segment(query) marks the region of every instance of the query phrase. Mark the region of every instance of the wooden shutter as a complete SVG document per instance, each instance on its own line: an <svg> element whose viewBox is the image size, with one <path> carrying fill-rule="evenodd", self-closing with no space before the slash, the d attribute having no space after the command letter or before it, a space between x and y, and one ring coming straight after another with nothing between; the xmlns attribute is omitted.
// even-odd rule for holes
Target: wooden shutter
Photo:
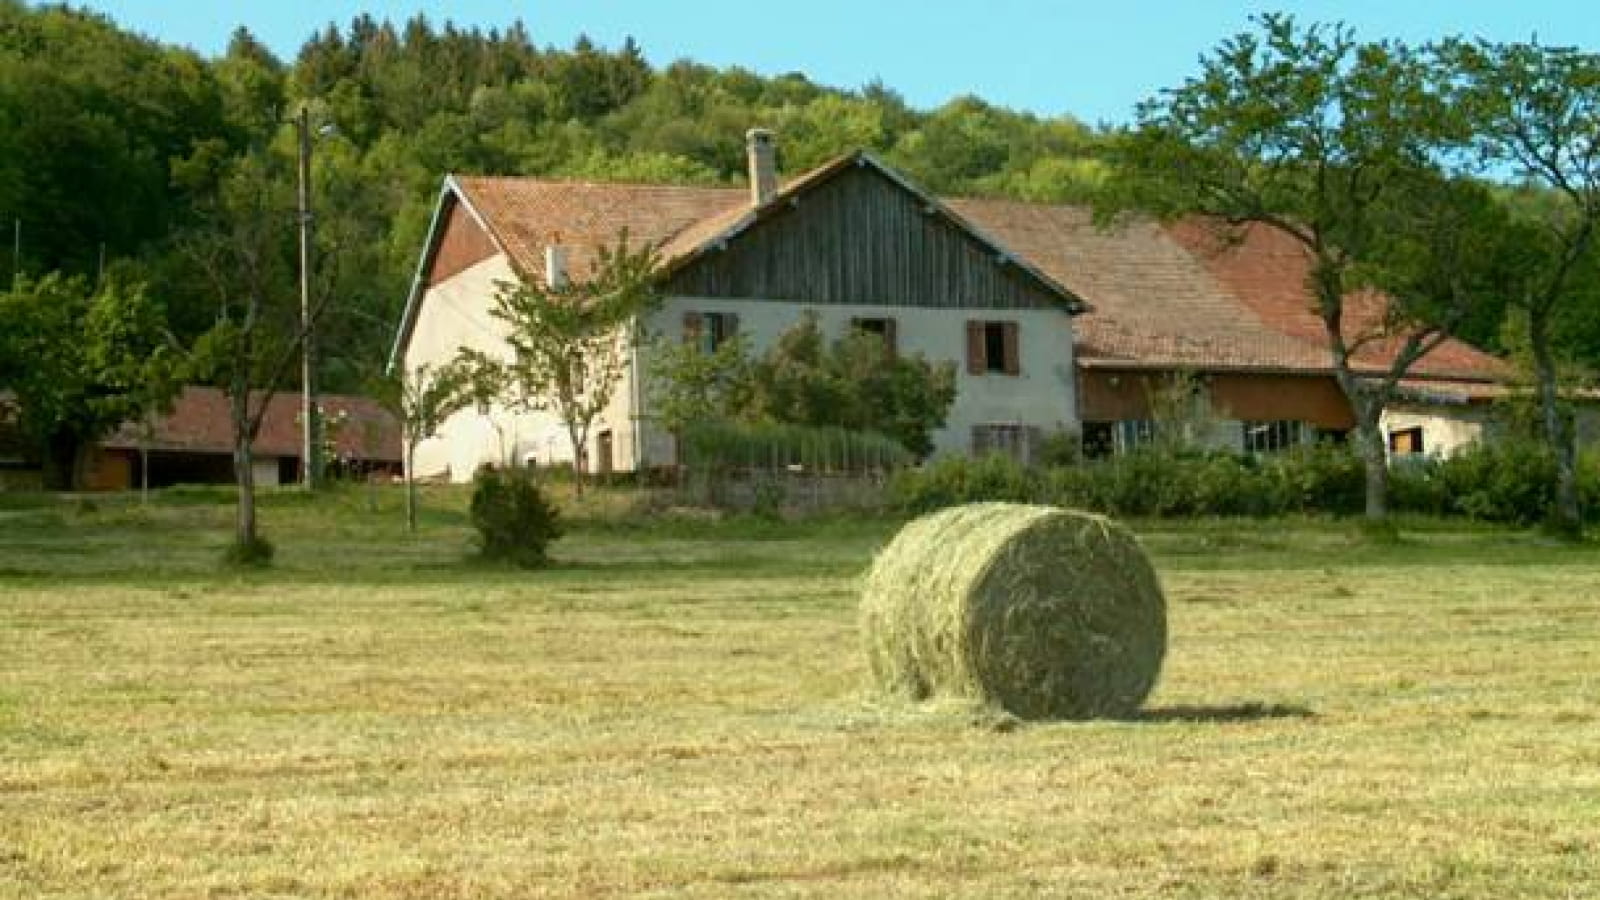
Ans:
<svg viewBox="0 0 1600 900"><path fill-rule="evenodd" d="M985 337L985 330L983 321L969 320L966 324L967 374L976 375L984 374L986 370Z"/></svg>
<svg viewBox="0 0 1600 900"><path fill-rule="evenodd" d="M698 344L703 330L703 317L699 312L684 312L683 319L683 344Z"/></svg>
<svg viewBox="0 0 1600 900"><path fill-rule="evenodd" d="M975 458L982 457L990 452L992 443L992 429L986 425L974 425L971 429L971 455Z"/></svg>
<svg viewBox="0 0 1600 900"><path fill-rule="evenodd" d="M886 318L883 337L888 355L893 359L897 354L897 320L893 318Z"/></svg>
<svg viewBox="0 0 1600 900"><path fill-rule="evenodd" d="M722 321L722 331L720 337L722 341L730 340L737 336L739 331L739 316L735 313L724 313L721 315Z"/></svg>
<svg viewBox="0 0 1600 900"><path fill-rule="evenodd" d="M1019 328L1016 322L1003 322L1004 366L1005 375L1014 376L1020 375L1019 340Z"/></svg>

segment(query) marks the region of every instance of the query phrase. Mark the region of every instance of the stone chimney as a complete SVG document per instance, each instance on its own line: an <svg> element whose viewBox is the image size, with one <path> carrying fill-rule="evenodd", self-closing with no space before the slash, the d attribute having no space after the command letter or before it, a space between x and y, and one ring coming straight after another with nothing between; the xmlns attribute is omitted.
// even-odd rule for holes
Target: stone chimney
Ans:
<svg viewBox="0 0 1600 900"><path fill-rule="evenodd" d="M555 290L567 286L567 248L558 244L550 244L545 247L545 268L546 284L549 289Z"/></svg>
<svg viewBox="0 0 1600 900"><path fill-rule="evenodd" d="M771 199L777 192L778 186L775 155L776 151L775 136L770 130L755 128L747 131L747 149L752 206L759 206Z"/></svg>

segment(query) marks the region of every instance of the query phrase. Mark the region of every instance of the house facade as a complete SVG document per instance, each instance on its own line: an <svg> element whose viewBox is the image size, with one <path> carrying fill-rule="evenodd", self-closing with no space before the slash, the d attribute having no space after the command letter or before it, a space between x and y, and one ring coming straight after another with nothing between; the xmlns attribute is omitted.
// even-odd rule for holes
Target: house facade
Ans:
<svg viewBox="0 0 1600 900"><path fill-rule="evenodd" d="M1137 219L1103 229L1085 209L995 200L933 197L867 153L851 153L779 187L768 134L752 132L750 190L464 177L447 178L391 359L391 366L440 365L463 348L508 353L502 326L488 313L497 289L515 280L583 276L600 248L624 234L660 248L663 303L644 325L662 340L696 340L708 348L737 333L758 353L807 312L815 313L830 337L860 326L884 334L898 349L958 364L958 395L945 427L934 435L936 455L1004 451L1026 459L1040 436L1055 430L1078 433L1089 455L1127 451L1151 440L1176 417L1191 419L1191 440L1240 452L1265 452L1345 435L1354 425L1353 412L1334 379L1325 335L1306 288L1309 262L1303 249L1267 228L1232 231L1199 220L1170 224ZM1446 341L1414 365L1384 426L1393 453L1448 452L1482 436L1488 403L1505 392L1503 363L1458 341ZM552 415L487 408L461 412L418 451L418 474L464 480L483 463L571 461L565 429ZM651 421L648 347L637 350L586 451L593 471L627 470L673 463L673 442ZM1396 340L1364 341L1354 361L1358 373L1381 377L1397 348ZM1347 337L1381 322L1383 297L1357 296L1349 302Z"/></svg>
<svg viewBox="0 0 1600 900"><path fill-rule="evenodd" d="M944 427L932 434L936 455L971 452L975 444L1026 453L1046 432L1077 432L1073 317L1085 308L1080 298L955 211L865 153L848 154L779 188L767 134L751 133L751 190L596 184L513 178L448 178L390 364L410 369L444 364L463 347L503 356L508 352L503 324L490 314L496 292L516 279L582 278L600 247L616 243L620 234L659 247L662 302L641 325L657 340L699 342L708 349L737 334L758 354L810 312L831 339L858 327L883 334L896 351L957 364L957 396ZM552 414L492 407L459 412L417 450L417 475L465 480L483 463L559 464L573 459L565 428ZM587 452L591 471L629 471L674 463L676 447L650 415L650 344L634 350L616 392L592 433Z"/></svg>

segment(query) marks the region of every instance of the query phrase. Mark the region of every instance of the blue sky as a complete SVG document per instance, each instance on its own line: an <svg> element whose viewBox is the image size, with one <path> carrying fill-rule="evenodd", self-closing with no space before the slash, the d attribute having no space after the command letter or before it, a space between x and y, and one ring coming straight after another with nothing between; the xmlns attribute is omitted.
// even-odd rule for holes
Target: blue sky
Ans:
<svg viewBox="0 0 1600 900"><path fill-rule="evenodd" d="M1136 102L1192 73L1198 54L1243 27L1251 13L1277 8L1305 21L1347 21L1365 38L1396 37L1417 42L1454 33L1517 41L1536 35L1544 42L1600 49L1600 17L1578 0L1286 0L1276 5L1206 0L880 0L777 2L718 0L540 0L536 2L343 0L225 3L214 0L98 0L83 5L108 13L123 26L212 55L222 50L233 27L244 24L283 57L291 57L304 39L331 20L344 23L361 11L402 21L420 10L440 25L447 17L462 25L501 26L521 17L539 44L568 45L581 32L610 47L632 34L655 64L686 57L717 66L738 65L766 74L799 71L824 84L855 88L878 77L920 107L932 107L960 94L971 93L1000 104L1048 115L1067 113L1090 122L1126 122Z"/></svg>

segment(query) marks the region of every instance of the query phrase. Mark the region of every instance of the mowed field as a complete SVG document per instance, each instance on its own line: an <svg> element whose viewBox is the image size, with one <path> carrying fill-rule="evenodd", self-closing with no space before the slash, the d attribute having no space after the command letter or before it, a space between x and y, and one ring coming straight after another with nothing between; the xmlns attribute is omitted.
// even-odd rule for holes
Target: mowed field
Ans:
<svg viewBox="0 0 1600 900"><path fill-rule="evenodd" d="M614 497L555 547L556 569L529 574L472 565L460 494L435 495L420 538L405 537L392 493L374 514L354 491L310 501L291 493L269 497L263 516L280 558L271 572L241 575L216 570L231 510L212 495L174 494L143 510L131 501L0 503L0 897L574 897L1600 897L1600 549L1550 546L1533 534L1414 522L1400 545L1372 545L1342 522L1134 523L1166 584L1172 640L1166 667L1147 714L1136 721L1022 724L953 704L907 709L869 692L854 626L858 578L895 523L842 521L787 525L628 516Z"/></svg>

